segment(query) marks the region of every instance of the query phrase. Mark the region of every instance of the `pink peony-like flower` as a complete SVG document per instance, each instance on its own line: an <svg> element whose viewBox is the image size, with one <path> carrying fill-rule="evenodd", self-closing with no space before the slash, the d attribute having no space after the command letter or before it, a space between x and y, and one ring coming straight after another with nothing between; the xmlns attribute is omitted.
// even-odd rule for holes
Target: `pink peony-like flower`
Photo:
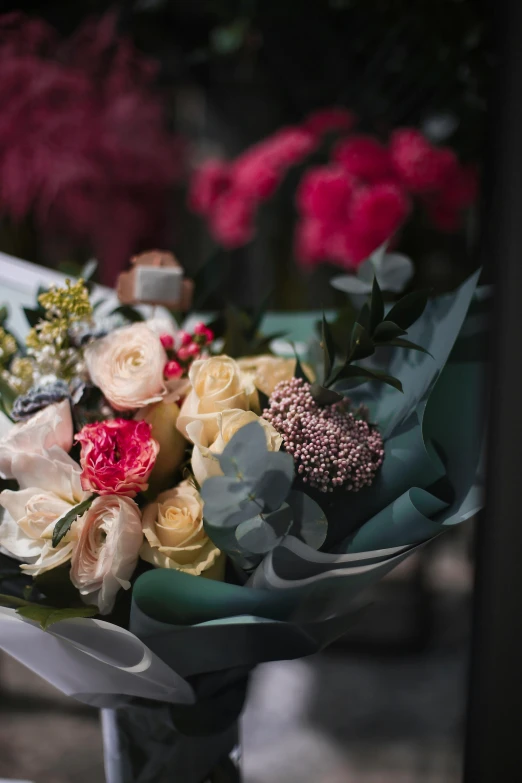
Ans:
<svg viewBox="0 0 522 783"><path fill-rule="evenodd" d="M254 224L254 215L255 211L253 202L245 197L243 193L231 190L221 195L211 213L210 218L210 229L215 240L225 248L232 249L246 245L253 239L255 231Z"/></svg>
<svg viewBox="0 0 522 783"><path fill-rule="evenodd" d="M343 107L335 106L325 108L320 109L309 114L304 123L304 127L314 135L319 136L334 131L350 131L356 123L357 119L355 115Z"/></svg>
<svg viewBox="0 0 522 783"><path fill-rule="evenodd" d="M122 419L114 419L85 425L75 439L82 444L80 461L82 468L81 483L84 490L103 495L112 494L133 497L139 492L147 489L148 485L147 480L154 466L160 445L151 436L151 426L147 422Z"/></svg>
<svg viewBox="0 0 522 783"><path fill-rule="evenodd" d="M442 187L458 165L455 154L449 148L439 148L433 147L420 131L406 128L397 130L392 134L390 144L390 151L393 167L407 188L413 193L424 193L436 191Z"/></svg>
<svg viewBox="0 0 522 783"><path fill-rule="evenodd" d="M408 197L401 187L391 184L383 183L362 189L355 195L351 207L351 222L359 233L375 237L376 241L376 246L390 237L400 226L408 215L410 206Z"/></svg>
<svg viewBox="0 0 522 783"><path fill-rule="evenodd" d="M353 191L353 182L350 176L339 166L332 165L312 168L307 171L301 180L296 197L299 210L304 214L331 223L347 220L349 204Z"/></svg>
<svg viewBox="0 0 522 783"><path fill-rule="evenodd" d="M326 223L318 219L306 217L297 224L294 243L295 254L298 262L306 267L328 260L329 256L329 244L332 234L332 227Z"/></svg>
<svg viewBox="0 0 522 783"><path fill-rule="evenodd" d="M219 159L209 159L202 164L196 171L191 180L188 201L190 209L198 214L207 215L210 213L220 195L230 187L231 181L230 165Z"/></svg>
<svg viewBox="0 0 522 783"><path fill-rule="evenodd" d="M281 176L278 170L270 162L269 155L262 149L253 148L237 158L233 165L233 188L242 192L249 198L260 201L268 200L275 192L281 181Z"/></svg>
<svg viewBox="0 0 522 783"><path fill-rule="evenodd" d="M127 498L114 495L96 498L82 519L82 526L78 542L74 550L71 563L70 577L73 584L80 592L85 603L97 606L101 614L108 614L113 608L118 590L130 588L130 579L137 565L139 550L143 541L143 531L140 511L134 501Z"/></svg>
<svg viewBox="0 0 522 783"><path fill-rule="evenodd" d="M317 139L310 131L296 126L289 126L282 128L262 143L263 149L271 165L276 167L287 168L302 162L317 146Z"/></svg>
<svg viewBox="0 0 522 783"><path fill-rule="evenodd" d="M333 159L354 177L369 182L376 182L390 177L392 173L391 161L389 151L375 139L369 136L361 135L342 140L336 146L333 153Z"/></svg>

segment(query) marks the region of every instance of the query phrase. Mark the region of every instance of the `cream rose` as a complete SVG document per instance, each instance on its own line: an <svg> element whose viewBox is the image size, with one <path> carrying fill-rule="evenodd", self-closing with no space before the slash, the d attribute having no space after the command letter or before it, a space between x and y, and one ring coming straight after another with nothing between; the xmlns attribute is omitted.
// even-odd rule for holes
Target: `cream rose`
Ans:
<svg viewBox="0 0 522 783"><path fill-rule="evenodd" d="M235 360L227 356L218 356L194 361L188 373L192 388L182 405L177 427L187 438L187 426L190 422L198 419L204 421L208 441L214 441L218 434L217 414L230 409L248 410L257 406L257 394L251 376L242 372Z"/></svg>
<svg viewBox="0 0 522 783"><path fill-rule="evenodd" d="M73 428L70 405L68 400L64 400L58 403L50 405L24 421L5 428L5 433L0 441L0 478L15 478L19 481L27 472L28 459L31 455L44 456L55 447L66 452L71 449L73 440Z"/></svg>
<svg viewBox="0 0 522 783"><path fill-rule="evenodd" d="M158 567L176 569L191 574L204 576L208 578L223 579L225 558L205 533L203 525L203 503L197 491L188 481L184 481L174 488L159 495L156 502L146 507L143 514L143 530L146 539L140 551L140 556L146 561Z"/></svg>
<svg viewBox="0 0 522 783"><path fill-rule="evenodd" d="M96 605L101 614L108 614L114 606L117 593L120 588L130 589L130 579L138 562L138 553L143 541L142 521L139 509L134 501L126 497L110 495L95 498L90 508L83 516L80 534L72 556L70 576L72 583L79 591L85 603Z"/></svg>
<svg viewBox="0 0 522 783"><path fill-rule="evenodd" d="M242 371L251 375L253 379L255 386L268 397L270 396L279 382L289 380L294 376L296 362L295 358L287 358L271 355L259 355L261 356L245 357L237 360L238 365ZM307 365L303 368L311 381L315 380L312 368Z"/></svg>
<svg viewBox="0 0 522 783"><path fill-rule="evenodd" d="M53 448L53 458L29 454L26 459L26 469L21 487L18 491L4 490L0 495L0 504L6 511L0 525L0 545L18 559L28 562L21 566L22 570L31 575L35 576L65 563L70 559L81 528L81 519L77 520L56 548L52 547L52 535L57 520L74 506L87 498L89 493L83 491L80 483L81 469L69 456L58 447Z"/></svg>
<svg viewBox="0 0 522 783"><path fill-rule="evenodd" d="M85 360L88 371L94 384L99 387L113 408L120 411L136 409L160 401L167 392L163 376L163 372L167 356L158 336L145 323L136 323L129 326L118 329L104 337L88 344L85 350Z"/></svg>
<svg viewBox="0 0 522 783"><path fill-rule="evenodd" d="M212 442L207 441L204 422L196 420L187 425L187 434L194 445L191 462L192 470L200 487L209 476L223 475L216 455L222 453L226 445L238 430L252 422L257 422L263 429L265 433L267 446L270 451L278 451L282 444L282 437L269 422L258 416L252 411L234 409L218 414L218 435Z"/></svg>

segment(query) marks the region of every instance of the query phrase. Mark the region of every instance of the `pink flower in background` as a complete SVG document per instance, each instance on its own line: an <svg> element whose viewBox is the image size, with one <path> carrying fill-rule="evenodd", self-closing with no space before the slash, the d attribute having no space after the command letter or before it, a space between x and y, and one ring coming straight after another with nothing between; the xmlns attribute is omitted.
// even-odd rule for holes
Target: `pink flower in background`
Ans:
<svg viewBox="0 0 522 783"><path fill-rule="evenodd" d="M267 156L267 160L271 165L285 169L300 163L317 147L317 141L313 134L304 128L289 126L281 129L268 138L263 144L264 149Z"/></svg>
<svg viewBox="0 0 522 783"><path fill-rule="evenodd" d="M314 135L321 136L327 133L337 131L342 131L346 132L351 130L357 122L357 118L354 114L343 107L338 107L335 106L315 111L309 114L304 123L305 128Z"/></svg>
<svg viewBox="0 0 522 783"><path fill-rule="evenodd" d="M199 214L208 215L212 209L220 195L228 189L232 180L229 164L217 159L209 159L196 170L191 180L188 200L190 209Z"/></svg>
<svg viewBox="0 0 522 783"><path fill-rule="evenodd" d="M270 158L263 149L246 152L235 160L232 170L233 189L245 194L246 197L256 201L263 201L270 198L275 192L281 181L281 176L277 168L271 165Z"/></svg>
<svg viewBox="0 0 522 783"><path fill-rule="evenodd" d="M75 438L81 445L81 455L80 462L82 469L81 481L83 489L102 495L115 494L133 498L138 492L147 490L148 485L147 481L154 466L160 445L151 436L151 426L147 422L122 419L115 419L86 425Z"/></svg>
<svg viewBox="0 0 522 783"><path fill-rule="evenodd" d="M390 153L393 167L400 178L408 189L414 193L423 193L436 191L444 186L445 182L457 165L456 157L452 151L446 148L439 148L433 147L420 131L408 128L397 130L392 134L390 142Z"/></svg>
<svg viewBox="0 0 522 783"><path fill-rule="evenodd" d="M157 65L137 52L130 40L117 34L114 14L86 23L69 41L60 42L53 30L43 23L16 13L0 17L0 193L0 210L16 221L30 216L44 237L57 238L69 248L82 248L99 256L103 281L111 284L127 263L129 256L146 246L160 244L166 235L169 197L180 174L180 142L166 130L162 101L152 88Z"/></svg>
<svg viewBox="0 0 522 783"><path fill-rule="evenodd" d="M391 159L388 150L377 140L369 136L352 136L339 142L333 150L333 159L348 172L355 177L370 182L375 182L391 177L392 173Z"/></svg>
<svg viewBox="0 0 522 783"><path fill-rule="evenodd" d="M379 184L360 189L354 196L350 212L350 220L361 235L373 236L377 246L389 238L400 226L407 217L409 210L409 200L404 190L397 185L389 184Z"/></svg>
<svg viewBox="0 0 522 783"><path fill-rule="evenodd" d="M230 190L221 195L211 213L210 220L210 230L215 240L225 248L233 249L247 244L254 236L255 231L254 222L254 203L238 191Z"/></svg>
<svg viewBox="0 0 522 783"><path fill-rule="evenodd" d="M332 230L330 225L320 220L306 217L296 225L294 244L294 250L296 258L303 266L309 266L326 261L329 256L329 251L332 234Z"/></svg>
<svg viewBox="0 0 522 783"><path fill-rule="evenodd" d="M296 196L298 207L303 214L332 223L348 220L348 210L354 187L353 179L339 166L332 165L312 168L305 173L299 185Z"/></svg>

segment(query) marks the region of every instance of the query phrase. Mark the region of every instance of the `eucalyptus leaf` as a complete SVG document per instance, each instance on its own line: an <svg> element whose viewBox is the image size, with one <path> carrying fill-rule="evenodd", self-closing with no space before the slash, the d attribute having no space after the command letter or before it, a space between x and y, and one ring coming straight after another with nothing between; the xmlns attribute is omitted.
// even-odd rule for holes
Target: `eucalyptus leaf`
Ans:
<svg viewBox="0 0 522 783"><path fill-rule="evenodd" d="M295 471L295 467L293 459L291 455L284 452L274 452L269 454L268 469L263 472L256 482L253 490L256 498L261 498L264 504L265 510L273 511L279 507L286 497L294 480Z"/></svg>
<svg viewBox="0 0 522 783"><path fill-rule="evenodd" d="M204 502L204 514L206 522L211 526L222 527L234 527L241 522L258 514L263 510L263 501L255 497L253 484L237 476L214 476L207 479L201 487L201 496Z"/></svg>
<svg viewBox="0 0 522 783"><path fill-rule="evenodd" d="M387 319L378 324L373 334L373 337L376 342L388 342L407 333L406 331L391 320Z"/></svg>
<svg viewBox="0 0 522 783"><path fill-rule="evenodd" d="M259 515L240 524L236 529L235 535L239 544L247 553L258 554L266 554L280 544L292 527L293 517L292 511L289 505L283 504L279 509L267 515Z"/></svg>
<svg viewBox="0 0 522 783"><path fill-rule="evenodd" d="M266 442L266 435L261 425L254 421L240 428L226 445L222 453L217 456L223 473L228 476L260 476L267 466L269 453Z"/></svg>
<svg viewBox="0 0 522 783"><path fill-rule="evenodd" d="M294 489L288 496L287 502L291 509L293 514L293 523L289 533L318 551L326 539L328 527L327 519L325 514L317 502L305 493Z"/></svg>
<svg viewBox="0 0 522 783"><path fill-rule="evenodd" d="M53 530L52 541L52 546L55 548L67 533L78 516L80 516L89 509L96 497L96 495L92 495L73 507L59 518L56 522Z"/></svg>
<svg viewBox="0 0 522 783"><path fill-rule="evenodd" d="M416 321L420 318L424 311L428 302L429 292L425 290L421 290L408 293L396 303L387 314L386 319L396 324L400 327L406 330Z"/></svg>

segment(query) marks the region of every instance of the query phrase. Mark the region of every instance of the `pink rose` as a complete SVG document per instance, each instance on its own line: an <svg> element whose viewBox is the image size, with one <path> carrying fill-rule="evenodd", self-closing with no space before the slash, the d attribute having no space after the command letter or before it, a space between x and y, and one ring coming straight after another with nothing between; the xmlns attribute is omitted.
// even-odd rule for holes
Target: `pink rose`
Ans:
<svg viewBox="0 0 522 783"><path fill-rule="evenodd" d="M113 494L134 497L138 492L148 489L147 481L154 466L160 445L151 436L151 426L147 422L121 419L115 419L86 425L76 437L81 444L81 454L80 461L82 468L81 482L84 490L103 495Z"/></svg>
<svg viewBox="0 0 522 783"><path fill-rule="evenodd" d="M90 508L83 517L83 523L77 544L74 550L71 563L70 577L73 584L80 592L86 603L98 606L101 614L107 614L112 610L118 589L130 589L130 580L137 563L139 550L143 541L142 525L140 512L135 502L125 497L108 495L96 498Z"/></svg>

